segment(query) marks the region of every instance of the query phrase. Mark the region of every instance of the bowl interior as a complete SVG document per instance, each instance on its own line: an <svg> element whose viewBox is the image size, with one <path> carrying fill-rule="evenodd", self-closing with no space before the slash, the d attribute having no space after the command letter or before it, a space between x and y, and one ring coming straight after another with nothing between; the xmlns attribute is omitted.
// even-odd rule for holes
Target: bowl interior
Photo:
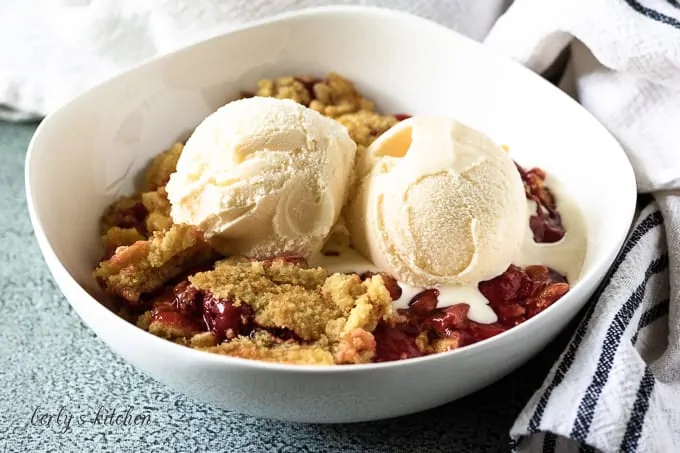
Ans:
<svg viewBox="0 0 680 453"><path fill-rule="evenodd" d="M569 98L532 73L451 31L412 16L372 9L330 8L269 20L217 37L139 66L85 93L46 119L33 139L27 162L27 186L37 232L44 235L48 247L72 278L92 294L99 293L90 274L101 254L97 223L104 208L117 197L131 192L144 166L153 156L189 134L203 118L243 90L252 89L259 78L299 74L320 75L333 70L349 78L385 112L451 115L487 133L498 142L511 146L511 155L522 165L542 167L563 186L583 212L587 226L589 246L581 278L601 277L627 232L634 206L635 183L630 166L618 144L593 118Z"/></svg>

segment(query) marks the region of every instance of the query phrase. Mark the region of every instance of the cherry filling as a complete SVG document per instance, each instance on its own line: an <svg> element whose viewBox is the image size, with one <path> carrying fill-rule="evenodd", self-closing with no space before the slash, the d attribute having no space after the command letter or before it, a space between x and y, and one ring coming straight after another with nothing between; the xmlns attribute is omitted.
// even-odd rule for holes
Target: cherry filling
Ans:
<svg viewBox="0 0 680 453"><path fill-rule="evenodd" d="M211 293L205 293L203 297L203 319L207 327L215 336L218 343L226 339L232 339L240 335L247 335L252 331L254 323L254 313L250 305L243 302L237 305L230 299L221 299L215 298Z"/></svg>
<svg viewBox="0 0 680 453"><path fill-rule="evenodd" d="M375 361L393 361L422 356L424 353L417 347L415 337L406 333L403 329L380 322L373 333L376 342Z"/></svg>
<svg viewBox="0 0 680 453"><path fill-rule="evenodd" d="M426 314L431 312L435 310L438 302L439 292L437 289L428 289L420 293L412 298L408 305L413 312L417 314Z"/></svg>
<svg viewBox="0 0 680 453"><path fill-rule="evenodd" d="M524 184L526 199L536 202L536 213L531 216L529 220L529 225L533 233L534 241L538 243L553 243L562 239L565 234L565 230L562 224L561 217L557 210L554 196L550 190L544 184L546 176L543 170L536 168L526 170L515 163Z"/></svg>
<svg viewBox="0 0 680 453"><path fill-rule="evenodd" d="M197 289L190 285L189 281L185 280L175 286L171 303L176 311L192 318L199 319L202 317L202 304L203 294Z"/></svg>
<svg viewBox="0 0 680 453"><path fill-rule="evenodd" d="M256 329L261 329L284 341L291 340L299 342L303 341L295 332L289 329L280 327L267 327L257 324L254 319L254 312L251 306L244 302L236 303L231 299L221 299L208 292L192 287L188 280L184 280L156 296L151 303L152 309L152 321L179 328L188 333L195 333L209 331L215 336L217 343L240 336L248 336Z"/></svg>
<svg viewBox="0 0 680 453"><path fill-rule="evenodd" d="M248 335L254 328L254 314L252 308L246 303L235 304L231 299L220 299L209 293L193 287L187 280L183 280L171 289L156 297L152 302L152 321L160 322L164 324L182 328L186 331L192 332L209 331L213 333L218 343L226 339L232 339L239 335Z"/></svg>
<svg viewBox="0 0 680 453"><path fill-rule="evenodd" d="M504 273L497 277L479 284L479 290L489 300L489 304L498 317L497 322L490 324L481 324L468 319L469 305L462 303L443 308L437 308L439 294L436 289L428 289L415 296L410 302L408 308L397 310L403 321L395 323L381 321L374 332L377 345L375 360L380 362L417 357L439 351L436 345L444 341L447 350L475 343L499 334L533 317L563 296L570 288L564 276L545 266L529 266L524 270L512 264Z"/></svg>
<svg viewBox="0 0 680 453"><path fill-rule="evenodd" d="M424 290L415 296L405 309L398 309L399 321L380 321L373 333L376 344L374 361L379 362L406 359L469 345L497 335L535 316L563 296L570 289L566 278L554 270L545 266L529 266L524 269L511 265L504 273L490 280L479 283L479 290L489 300L489 304L498 317L497 322L490 324L481 324L468 319L469 306L465 302L439 309L439 292L435 289ZM212 332L217 342L250 335L257 329L263 329L281 340L304 342L295 332L286 328L264 327L255 323L253 308L246 303L236 303L230 299L221 299L208 292L193 287L186 279L155 297L151 302L152 320L185 332L189 335L203 331ZM394 278L380 274L394 301L401 297L401 289ZM361 274L362 279L370 278L374 273Z"/></svg>
<svg viewBox="0 0 680 453"><path fill-rule="evenodd" d="M502 326L509 328L519 324L536 315L564 295L569 289L566 278L554 270L545 266L529 266L524 270L512 264L505 273L488 281L479 283L479 290L489 301L490 307L495 311Z"/></svg>

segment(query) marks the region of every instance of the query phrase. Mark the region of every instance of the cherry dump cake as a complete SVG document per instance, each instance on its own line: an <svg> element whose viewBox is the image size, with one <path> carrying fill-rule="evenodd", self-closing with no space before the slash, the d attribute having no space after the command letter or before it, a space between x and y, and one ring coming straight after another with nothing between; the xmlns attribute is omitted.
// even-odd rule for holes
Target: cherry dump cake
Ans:
<svg viewBox="0 0 680 453"><path fill-rule="evenodd" d="M471 129L444 120L376 113L373 103L360 94L351 82L334 73L324 79L293 77L259 81L257 90L217 111L199 126L186 144L178 143L151 161L139 192L115 201L101 217L103 258L93 273L104 292L113 297L118 314L150 333L188 347L234 357L293 364L352 364L399 360L452 350L493 337L537 315L569 291L569 280L577 278L584 251L573 209L547 186L544 171L516 166L503 150ZM393 195L390 171L406 184L416 164L403 173L398 166L417 155L420 139L450 131L456 159L443 158L435 164L456 175L433 184L439 192L418 183L442 172L431 164L414 176L394 210L412 223L393 225L389 222ZM430 210L457 209L449 225L439 226L440 217L423 208L424 199ZM453 190L467 202L448 209L445 190ZM465 194L488 190L490 202L476 201ZM493 212L505 210L518 219L498 219ZM440 243L455 256L437 256ZM419 215L436 227L419 227ZM448 184L472 184L472 190ZM492 252L502 257L498 260L486 257ZM553 258L570 253L574 259ZM213 145L219 152L206 152Z"/></svg>

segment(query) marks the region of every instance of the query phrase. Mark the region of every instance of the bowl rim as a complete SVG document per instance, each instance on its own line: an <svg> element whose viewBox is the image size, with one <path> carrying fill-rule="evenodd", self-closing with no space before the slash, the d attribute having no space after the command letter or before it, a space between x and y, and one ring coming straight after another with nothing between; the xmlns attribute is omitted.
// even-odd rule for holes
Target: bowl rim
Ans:
<svg viewBox="0 0 680 453"><path fill-rule="evenodd" d="M504 341L542 321L555 306L570 303L575 296L573 291L586 283L605 278L608 270L620 252L634 218L636 191L635 175L629 160L618 142L604 126L580 104L539 75L508 57L443 25L413 14L383 7L356 5L331 5L307 8L282 13L245 23L225 31L220 31L182 46L168 53L157 55L136 64L123 71L92 86L47 115L40 123L29 143L25 161L24 175L26 198L30 218L41 253L63 295L72 304L70 298L89 299L97 316L108 317L120 331L119 335L127 335L158 348L166 348L167 353L182 356L183 360L219 366L231 366L290 373L349 373L397 367L408 367L432 361L446 360L478 353L494 347L496 343ZM339 365L304 365L269 362L224 355L190 348L156 336L126 321L107 308L87 291L70 273L59 260L45 232L39 215L34 204L31 175L35 160L34 156L41 140L43 131L48 128L53 118L92 92L126 77L131 72L156 62L170 59L191 49L242 31L252 30L300 18L310 20L347 13L372 16L377 19L408 21L415 25L445 32L459 40L484 48L485 54L498 61L504 61L533 79L535 84L547 84L577 106L586 115L596 122L602 133L607 134L611 140L611 145L618 148L628 175L621 179L628 179L628 187L620 192L631 190L626 217L629 221L620 230L617 248L597 257L586 272L566 295L546 309L523 323L495 336L455 350L402 360L373 363ZM72 288L71 297L66 297L64 287ZM99 336L79 314L90 330ZM597 276L599 269L603 277Z"/></svg>

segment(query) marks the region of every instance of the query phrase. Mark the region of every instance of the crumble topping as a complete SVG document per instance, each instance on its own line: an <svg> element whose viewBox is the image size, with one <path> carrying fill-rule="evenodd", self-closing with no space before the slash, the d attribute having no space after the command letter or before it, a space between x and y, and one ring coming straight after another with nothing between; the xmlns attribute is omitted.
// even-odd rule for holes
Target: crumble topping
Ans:
<svg viewBox="0 0 680 453"><path fill-rule="evenodd" d="M186 269L204 262L213 255L213 251L202 238L200 233L192 226L178 224L163 232L154 232L149 240L136 242L131 245L118 247L112 257L100 263L93 275L107 292L121 297L130 302L137 302L142 294L153 292L161 287L166 282L182 273Z"/></svg>
<svg viewBox="0 0 680 453"><path fill-rule="evenodd" d="M318 344L310 345L278 340L273 336L265 332L259 332L251 338L243 337L215 346L204 348L197 348L205 351L242 358L272 362L295 364L318 365L332 365L336 364L333 354L326 348Z"/></svg>
<svg viewBox="0 0 680 453"><path fill-rule="evenodd" d="M119 247L131 245L138 241L142 241L146 239L136 228L132 227L128 228L124 228L116 226L113 226L106 231L102 237L102 244L105 250L105 258L110 258Z"/></svg>
<svg viewBox="0 0 680 453"><path fill-rule="evenodd" d="M258 89L254 94L259 96L291 99L338 121L346 127L350 136L357 144L359 148L368 146L381 134L399 121L396 116L376 114L373 102L361 95L352 82L335 73L330 73L325 80L313 78L308 76L292 77L283 77L276 79L263 79L258 82Z"/></svg>
<svg viewBox="0 0 680 453"><path fill-rule="evenodd" d="M182 143L177 143L169 149L163 152L154 158L149 165L145 173L144 182L142 188L143 191L148 192L154 191L166 185L171 174L175 171L177 162L184 146Z"/></svg>
<svg viewBox="0 0 680 453"><path fill-rule="evenodd" d="M362 280L358 275L329 274L322 268L306 268L299 262L283 259L268 261L251 261L244 258L227 258L215 263L213 270L194 273L173 287L162 291L150 300L150 308L137 318L137 326L155 335L187 346L233 356L288 363L365 363L374 360L376 343L371 332L381 322L388 320L393 316L392 298L380 274Z"/></svg>
<svg viewBox="0 0 680 453"><path fill-rule="evenodd" d="M304 341L317 341L321 339L336 343L343 336L355 329L373 330L380 319L389 317L392 310L392 299L379 275L362 282L358 275L330 274L322 268L306 269L300 266L276 260L270 264L238 258L229 258L216 263L213 271L198 273L188 278L192 285L200 290L208 292L218 299L232 300L235 304L246 303L255 311L254 319L258 326L289 329Z"/></svg>
<svg viewBox="0 0 680 453"><path fill-rule="evenodd" d="M144 223L146 231L152 233L157 231L161 231L169 229L173 223L170 213L171 206L167 196L164 185L153 191L145 192L141 194L141 201L147 212Z"/></svg>

